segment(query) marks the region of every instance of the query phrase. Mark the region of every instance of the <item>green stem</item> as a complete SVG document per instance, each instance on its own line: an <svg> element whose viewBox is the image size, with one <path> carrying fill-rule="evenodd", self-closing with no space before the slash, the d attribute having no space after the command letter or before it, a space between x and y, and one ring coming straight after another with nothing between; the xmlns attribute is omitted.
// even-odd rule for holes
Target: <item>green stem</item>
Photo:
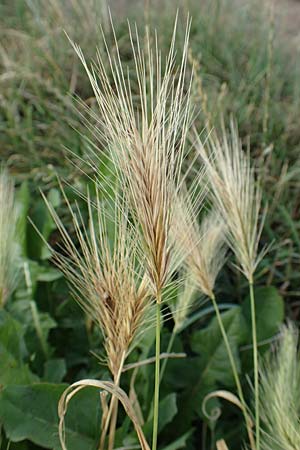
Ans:
<svg viewBox="0 0 300 450"><path fill-rule="evenodd" d="M258 371L258 355L257 336L256 323L255 304L254 291L253 286L253 282L249 280L250 301L251 309L252 331L253 353L254 375L254 383L255 405L255 419L256 441L256 450L260 450L260 428L259 405L259 394Z"/></svg>
<svg viewBox="0 0 300 450"><path fill-rule="evenodd" d="M255 450L255 446L252 432L251 431L251 420L247 411L247 408L243 393L242 387L240 381L236 364L230 345L228 338L222 319L218 305L215 296L212 292L211 299L216 315L218 323L225 345L231 366L240 401L242 406L242 410L244 417L250 443L252 449Z"/></svg>
<svg viewBox="0 0 300 450"><path fill-rule="evenodd" d="M156 302L156 342L155 365L155 380L154 401L153 424L152 450L156 450L157 448L158 425L159 407L159 398L160 376L160 313L161 293L158 292Z"/></svg>
<svg viewBox="0 0 300 450"><path fill-rule="evenodd" d="M176 333L175 326L172 331L166 352L167 354L171 352L176 335L177 331ZM166 367L168 360L168 358L167 358L163 360L163 361L160 372L160 382L162 381Z"/></svg>

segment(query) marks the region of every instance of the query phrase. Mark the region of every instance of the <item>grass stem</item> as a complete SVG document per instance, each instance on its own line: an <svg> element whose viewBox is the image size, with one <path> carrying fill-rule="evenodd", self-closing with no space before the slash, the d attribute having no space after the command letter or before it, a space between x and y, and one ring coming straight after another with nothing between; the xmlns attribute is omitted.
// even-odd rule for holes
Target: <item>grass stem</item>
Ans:
<svg viewBox="0 0 300 450"><path fill-rule="evenodd" d="M256 449L254 441L253 434L251 430L251 420L247 411L247 407L245 401L241 384L236 364L230 345L227 334L225 329L217 302L214 294L212 294L211 299L216 315L218 323L225 345L231 366L238 394L241 404L246 426L251 448L252 450Z"/></svg>
<svg viewBox="0 0 300 450"><path fill-rule="evenodd" d="M116 396L112 396L110 403L108 412L101 435L98 450L104 450L106 436L109 426L109 431L108 450L113 450L115 437L116 426L117 422L118 406L118 400ZM125 354L123 354L118 372L114 378L114 383L118 388L120 385L120 380L122 372L124 365L125 358Z"/></svg>
<svg viewBox="0 0 300 450"><path fill-rule="evenodd" d="M160 315L161 293L158 292L156 302L156 342L155 365L155 379L154 400L153 423L152 450L156 450L157 448L158 425L159 413L159 398L160 376L160 325L161 327L160 320Z"/></svg>
<svg viewBox="0 0 300 450"><path fill-rule="evenodd" d="M255 301L253 283L250 279L249 281L250 301L251 310L252 330L253 352L254 377L254 386L255 408L255 419L256 441L256 450L260 450L260 429L259 406L259 400L258 365L258 356L257 335L256 322L255 305Z"/></svg>
<svg viewBox="0 0 300 450"><path fill-rule="evenodd" d="M110 423L109 437L108 440L108 450L113 450L114 447L115 435L117 423L118 409L118 400L115 396L112 400L112 411Z"/></svg>

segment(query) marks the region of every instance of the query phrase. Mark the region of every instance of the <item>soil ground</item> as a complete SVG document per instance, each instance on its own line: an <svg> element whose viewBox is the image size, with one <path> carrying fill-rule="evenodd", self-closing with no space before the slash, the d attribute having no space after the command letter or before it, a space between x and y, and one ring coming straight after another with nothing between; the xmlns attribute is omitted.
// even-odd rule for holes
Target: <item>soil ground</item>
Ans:
<svg viewBox="0 0 300 450"><path fill-rule="evenodd" d="M280 31L286 39L291 39L292 43L296 44L300 51L300 0L271 0L275 7L275 15L277 24Z"/></svg>

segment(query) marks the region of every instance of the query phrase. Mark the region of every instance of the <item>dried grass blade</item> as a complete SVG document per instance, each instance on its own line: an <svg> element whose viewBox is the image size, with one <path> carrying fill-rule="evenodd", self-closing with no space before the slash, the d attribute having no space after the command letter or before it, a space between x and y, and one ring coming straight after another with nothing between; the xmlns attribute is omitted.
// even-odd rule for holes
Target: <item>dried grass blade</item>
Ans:
<svg viewBox="0 0 300 450"><path fill-rule="evenodd" d="M202 403L202 411L205 416L210 420L215 421L220 417L221 413L221 409L218 407L212 409L211 413L208 412L206 407L207 403L210 399L216 398L220 398L224 399L238 407L243 412L243 406L241 402L237 396L228 391L224 390L216 390L206 395ZM246 425L249 438L251 442L251 448L255 449L254 438L252 429L254 424L249 415L247 415L247 420Z"/></svg>
<svg viewBox="0 0 300 450"><path fill-rule="evenodd" d="M83 379L69 386L63 393L59 401L58 407L59 423L59 438L63 450L67 450L64 433L64 422L70 400L81 390L87 387L94 387L105 391L116 397L121 402L128 417L129 417L133 424L139 440L142 450L150 450L150 448L145 437L135 412L126 393L119 387L113 383L108 381L101 381L89 379Z"/></svg>

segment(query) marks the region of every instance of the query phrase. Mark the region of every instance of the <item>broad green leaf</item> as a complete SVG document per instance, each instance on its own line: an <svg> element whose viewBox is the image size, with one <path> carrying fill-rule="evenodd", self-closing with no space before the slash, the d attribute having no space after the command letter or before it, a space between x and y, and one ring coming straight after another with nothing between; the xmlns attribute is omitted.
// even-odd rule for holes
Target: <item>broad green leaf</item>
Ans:
<svg viewBox="0 0 300 450"><path fill-rule="evenodd" d="M170 393L165 398L160 401L159 406L159 417L158 432L162 431L167 424L170 423L177 413L178 409L177 410L176 393ZM143 428L145 433L149 433L152 428L153 410L152 412Z"/></svg>
<svg viewBox="0 0 300 450"><path fill-rule="evenodd" d="M176 394L172 393L168 395L160 402L159 407L159 418L158 431L160 432L167 424L171 422L174 417L177 413L178 409L177 411Z"/></svg>
<svg viewBox="0 0 300 450"><path fill-rule="evenodd" d="M38 262L24 258L22 268L20 272L20 278L18 286L15 296L16 298L21 299L31 300L34 296L37 288L38 282L51 282L62 278L62 273L58 270L50 266L44 265L40 265Z"/></svg>
<svg viewBox="0 0 300 450"><path fill-rule="evenodd" d="M27 364L18 363L5 349L3 349L1 343L0 345L1 372L0 375L0 384L4 386L12 384L16 384L33 383L39 381L38 377L31 372Z"/></svg>
<svg viewBox="0 0 300 450"><path fill-rule="evenodd" d="M199 320L204 318L206 316L212 314L214 314L214 307L212 306L208 306L208 307L197 310L191 314L191 315L186 318L179 331L180 332L191 325L195 322ZM219 304L218 306L220 311L223 311L231 309L236 307L236 304L229 303L225 303L223 304Z"/></svg>
<svg viewBox="0 0 300 450"><path fill-rule="evenodd" d="M60 190L56 188L51 188L47 196L48 200L53 207L56 208L61 204L61 195Z"/></svg>
<svg viewBox="0 0 300 450"><path fill-rule="evenodd" d="M192 336L191 343L192 350L200 355L200 366L203 368L199 374L200 379L204 382L204 379L209 385L219 381L225 385L232 385L233 379L232 371L225 344L216 318L215 317L205 329L198 331ZM245 339L245 335L244 330L245 326L240 306L221 314L223 323L238 370L240 370L240 361L238 351L238 347Z"/></svg>
<svg viewBox="0 0 300 450"><path fill-rule="evenodd" d="M194 430L190 430L187 432L179 438L166 447L164 447L164 450L177 450L182 448L186 448L187 441L190 436L192 435L193 431Z"/></svg>
<svg viewBox="0 0 300 450"><path fill-rule="evenodd" d="M14 443L10 441L8 441L3 435L3 441L1 444L1 437L0 440L0 449L6 450L36 450L36 447L33 449L33 444L27 440L22 442ZM1 445L2 443L2 447Z"/></svg>
<svg viewBox="0 0 300 450"><path fill-rule="evenodd" d="M39 270L37 274L37 281L47 282L51 282L56 280L62 278L62 272L52 267L39 266Z"/></svg>
<svg viewBox="0 0 300 450"><path fill-rule="evenodd" d="M31 212L31 218L33 222L41 234L43 238L47 241L52 231L56 229L56 226L45 202L42 198L39 198L37 202L35 203ZM33 226L28 226L28 253L30 258L35 259L41 258L44 259L48 259L51 254L47 246L39 236ZM47 198L50 204L55 208L60 205L60 192L56 189L51 189L48 194Z"/></svg>
<svg viewBox="0 0 300 450"><path fill-rule="evenodd" d="M24 331L22 325L11 317L9 313L2 311L0 313L0 359L1 363L0 378L0 384L4 385L11 384L19 384L30 383L38 380L38 377L32 374L27 364L24 364L23 360L27 355L27 351L24 340Z"/></svg>
<svg viewBox="0 0 300 450"><path fill-rule="evenodd" d="M11 305L10 310L22 325L26 333L25 337L28 348L31 354L41 351L47 356L50 350L47 340L50 330L56 327L57 324L49 314L45 312L41 312L38 310L34 301L24 300L18 300Z"/></svg>
<svg viewBox="0 0 300 450"><path fill-rule="evenodd" d="M272 337L278 330L284 319L284 303L282 298L275 287L271 286L264 287L259 287L254 289L256 312L257 338L259 343ZM248 297L242 305L242 310L245 317L250 341L251 343L251 320L250 297Z"/></svg>
<svg viewBox="0 0 300 450"><path fill-rule="evenodd" d="M57 383L61 382L66 374L67 370L66 367L66 363L64 359L60 358L56 359L52 359L45 362L44 367L44 374L43 379L48 382Z"/></svg>
<svg viewBox="0 0 300 450"><path fill-rule="evenodd" d="M4 310L0 311L0 342L2 346L6 348L9 353L17 360L21 362L23 357L27 356L27 352L24 340L23 339L23 330L21 324L14 319L9 313Z"/></svg>
<svg viewBox="0 0 300 450"><path fill-rule="evenodd" d="M194 379L190 387L187 387L181 398L179 408L183 413L191 422L194 410L199 416L203 418L202 405L204 397L209 393L215 390L220 386L234 387L234 377L224 341L216 317L214 317L206 328L198 331L194 333L191 339L191 346L193 351L199 355L190 363L193 365ZM244 330L245 326L240 306L236 306L229 311L221 314L222 319L238 371L240 371L241 364L239 354L239 345L243 343L245 339L245 334ZM218 400L211 400L209 405L208 410L219 405ZM184 427L181 431L185 431Z"/></svg>
<svg viewBox="0 0 300 450"><path fill-rule="evenodd" d="M4 388L0 394L0 422L2 422L7 436L11 441L16 442L28 439L40 446L56 450L61 450L58 435L58 419L57 406L60 397L67 385L61 384L60 385L44 383L39 383L29 386L9 386ZM95 450L98 437L100 424L99 392L95 389L91 389L87 388L78 393L70 402L65 424L66 439L67 447L73 450Z"/></svg>

